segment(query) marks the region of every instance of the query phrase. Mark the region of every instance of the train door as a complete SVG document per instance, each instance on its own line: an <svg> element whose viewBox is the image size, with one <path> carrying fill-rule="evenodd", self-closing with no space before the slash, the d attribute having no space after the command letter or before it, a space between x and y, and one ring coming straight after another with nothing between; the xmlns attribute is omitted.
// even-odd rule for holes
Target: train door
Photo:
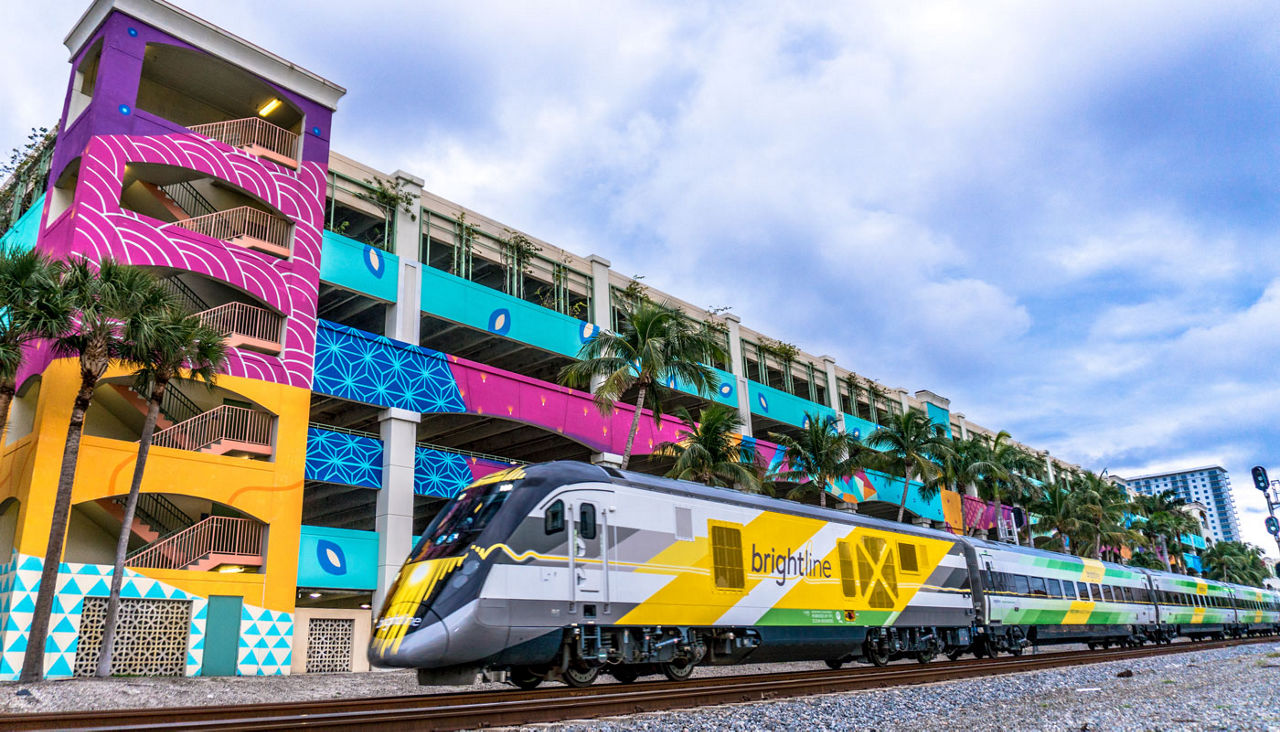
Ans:
<svg viewBox="0 0 1280 732"><path fill-rule="evenodd" d="M613 560L609 513L612 492L601 490L571 491L564 495L571 533L569 545L571 596L574 603L584 605L584 618L589 609L585 605L596 604L595 612L606 612L609 601L609 565Z"/></svg>

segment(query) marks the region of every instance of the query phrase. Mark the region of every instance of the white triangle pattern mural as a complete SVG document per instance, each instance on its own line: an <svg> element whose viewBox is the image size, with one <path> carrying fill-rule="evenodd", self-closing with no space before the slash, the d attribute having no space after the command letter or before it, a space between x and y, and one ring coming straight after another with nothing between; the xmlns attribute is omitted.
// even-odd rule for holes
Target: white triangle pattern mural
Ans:
<svg viewBox="0 0 1280 732"><path fill-rule="evenodd" d="M48 679L72 678L79 636L79 626L85 596L108 597L112 567L106 565L62 563L46 647L45 672ZM0 567L0 680L17 680L26 650L41 573L42 559L14 552L10 560ZM289 673L293 632L293 614L245 605L242 610L237 671L238 675L275 675ZM125 598L187 600L193 604L185 671L188 676L199 675L202 665L208 600L127 569L121 595Z"/></svg>

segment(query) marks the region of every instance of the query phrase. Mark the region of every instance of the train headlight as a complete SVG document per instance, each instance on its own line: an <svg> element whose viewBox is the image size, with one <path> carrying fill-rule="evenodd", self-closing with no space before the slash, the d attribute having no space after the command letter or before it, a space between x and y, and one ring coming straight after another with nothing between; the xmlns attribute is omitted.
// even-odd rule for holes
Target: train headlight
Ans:
<svg viewBox="0 0 1280 732"><path fill-rule="evenodd" d="M463 563L449 583L452 588L456 589L462 587L468 580L480 567L481 562L473 557L463 562Z"/></svg>

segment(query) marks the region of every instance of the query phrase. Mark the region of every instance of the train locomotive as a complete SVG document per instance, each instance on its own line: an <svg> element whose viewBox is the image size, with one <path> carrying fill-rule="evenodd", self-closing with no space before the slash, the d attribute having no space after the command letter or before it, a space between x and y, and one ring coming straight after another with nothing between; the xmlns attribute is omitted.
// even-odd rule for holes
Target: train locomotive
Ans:
<svg viewBox="0 0 1280 732"><path fill-rule="evenodd" d="M778 499L576 462L557 462L507 469L475 481L444 507L424 532L389 590L372 635L368 658L377 666L417 668L420 683L471 683L479 674L529 689L548 679L585 687L604 672L625 683L651 673L684 680L700 665L822 660L833 668L855 661L883 665L895 659L1021 654L1030 644L1079 643L1102 646L1273 633L1280 629L1280 593L1176 575L973 538Z"/></svg>

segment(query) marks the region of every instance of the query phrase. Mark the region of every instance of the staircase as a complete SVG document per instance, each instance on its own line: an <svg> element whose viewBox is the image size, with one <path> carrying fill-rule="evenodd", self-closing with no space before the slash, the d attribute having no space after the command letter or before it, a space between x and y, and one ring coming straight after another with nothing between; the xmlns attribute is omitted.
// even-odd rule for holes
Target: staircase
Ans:
<svg viewBox="0 0 1280 732"><path fill-rule="evenodd" d="M178 532L163 538L126 556L126 567L198 571L208 571L222 565L231 564L260 567L263 563L262 548L265 525L253 519L217 516L210 516Z"/></svg>
<svg viewBox="0 0 1280 732"><path fill-rule="evenodd" d="M245 348L277 356L282 349L281 336L284 317L279 314L252 304L240 302L229 302L212 308L192 289L175 276L161 281L163 286L190 311L198 315L203 323L218 330L227 337L226 346L236 348ZM182 418L187 420L198 411Z"/></svg>
<svg viewBox="0 0 1280 732"><path fill-rule="evenodd" d="M183 530L192 525L195 521L170 500L159 494L147 493L140 493L131 528L133 534L146 542L151 543ZM118 520L123 520L127 496L116 496L99 503L108 513Z"/></svg>
<svg viewBox="0 0 1280 732"><path fill-rule="evenodd" d="M227 405L222 405L153 434L153 445L221 455L235 453L251 455L270 456L272 452L272 430L274 419L273 415L251 409Z"/></svg>

